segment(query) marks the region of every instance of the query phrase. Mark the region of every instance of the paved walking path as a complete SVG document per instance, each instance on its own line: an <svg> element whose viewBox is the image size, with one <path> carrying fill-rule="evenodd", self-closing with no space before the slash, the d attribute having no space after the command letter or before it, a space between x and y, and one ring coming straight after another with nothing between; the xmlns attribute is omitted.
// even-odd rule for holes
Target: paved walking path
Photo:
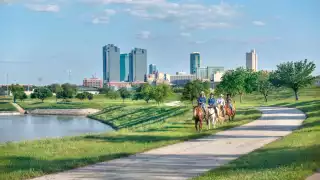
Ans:
<svg viewBox="0 0 320 180"><path fill-rule="evenodd" d="M15 103L12 103L12 105L20 112L18 113L24 114L25 112L25 111L22 107Z"/></svg>
<svg viewBox="0 0 320 180"><path fill-rule="evenodd" d="M200 175L200 174L225 164L239 157L263 146L277 139L289 134L301 124L306 116L299 110L291 108L267 107L260 108L263 114L260 119L244 125L203 138L180 143L142 153L125 158L118 159L68 171L56 174L41 177L33 180L70 180L74 179L99 180L105 179L112 180L120 180L124 179L137 180L161 180L186 179Z"/></svg>

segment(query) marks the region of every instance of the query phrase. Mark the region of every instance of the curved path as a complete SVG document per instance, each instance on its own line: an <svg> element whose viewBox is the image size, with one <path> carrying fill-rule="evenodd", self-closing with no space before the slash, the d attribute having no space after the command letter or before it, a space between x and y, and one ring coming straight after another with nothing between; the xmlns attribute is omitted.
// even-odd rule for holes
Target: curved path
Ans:
<svg viewBox="0 0 320 180"><path fill-rule="evenodd" d="M69 180L73 179L100 180L104 179L113 180L127 179L134 180L147 180L160 179L158 180L186 179L197 176L209 170L223 165L239 157L291 133L295 129L300 126L303 121L306 117L303 112L293 108L273 107L264 107L259 109L264 113L261 118L250 123L218 133L214 135L203 138L180 143L156 149L143 153L124 158L114 160L80 168L56 174L41 177L33 180Z"/></svg>

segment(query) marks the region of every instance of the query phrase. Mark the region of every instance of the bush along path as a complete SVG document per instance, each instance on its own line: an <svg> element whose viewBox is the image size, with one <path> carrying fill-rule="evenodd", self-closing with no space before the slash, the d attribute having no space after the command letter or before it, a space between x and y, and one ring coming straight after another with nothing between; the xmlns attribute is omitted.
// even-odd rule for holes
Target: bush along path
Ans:
<svg viewBox="0 0 320 180"><path fill-rule="evenodd" d="M57 179L61 180L74 179L130 179L186 179L194 177L209 170L225 164L237 158L242 155L246 154L267 144L289 134L301 124L305 118L305 114L298 110L293 108L265 107L260 109L263 114L261 118L250 123L224 131L218 133L214 135L203 138L180 143L152 150L142 153L119 159L101 163L56 174L40 177L33 180L49 180Z"/></svg>

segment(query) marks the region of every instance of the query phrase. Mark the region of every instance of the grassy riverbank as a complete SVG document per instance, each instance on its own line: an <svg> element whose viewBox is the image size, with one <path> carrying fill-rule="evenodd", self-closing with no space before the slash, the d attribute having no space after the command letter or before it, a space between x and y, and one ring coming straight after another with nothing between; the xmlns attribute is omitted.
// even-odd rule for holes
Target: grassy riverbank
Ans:
<svg viewBox="0 0 320 180"><path fill-rule="evenodd" d="M320 88L310 88L301 92L301 101L296 102L292 100L289 94L287 94L290 99L284 100L283 99L278 102L273 101L268 104L270 105L295 107L301 110L307 114L307 118L304 122L302 127L291 134L281 139L269 144L262 148L231 162L227 165L212 171L202 176L194 179L199 180L213 179L218 180L235 180L239 179L248 180L256 179L263 180L274 179L285 180L304 179L315 171L320 167L320 98Z"/></svg>
<svg viewBox="0 0 320 180"><path fill-rule="evenodd" d="M139 113L131 115L125 118L123 117L129 110L113 110L112 114L113 120L110 119L107 112L101 114L97 114L96 117L106 121L114 121L115 126L122 127L122 129L116 132L102 134L71 137L14 143L8 143L0 145L0 179L26 179L50 173L57 172L102 161L109 160L129 155L159 147L211 134L246 123L258 118L261 114L257 110L249 108L239 109L236 121L219 126L217 129L200 133L195 133L193 122L191 119L191 111L189 107L186 113L179 115L173 116L174 107L164 107L152 106L151 109L136 109ZM163 115L168 119L159 118Z"/></svg>
<svg viewBox="0 0 320 180"><path fill-rule="evenodd" d="M150 106L155 104L155 101L150 101L149 103L145 103L147 102L141 100L137 101L133 101L130 99L126 99L123 103L122 99L113 100L115 99L109 99L107 98L103 95L94 95L94 99L90 101L88 100L83 100L83 101L74 98L69 100L72 102L62 102L61 100L57 100L53 97L47 99L43 102L37 99L28 99L22 102L18 102L19 105L23 108L27 110L42 109L81 109L90 108L99 109L101 110L109 106L125 105L130 106ZM180 100L180 95L174 93L174 94L167 99L167 101L171 101Z"/></svg>
<svg viewBox="0 0 320 180"><path fill-rule="evenodd" d="M9 112L13 111L17 111L15 107L9 102L0 102L0 112L3 111L11 111Z"/></svg>

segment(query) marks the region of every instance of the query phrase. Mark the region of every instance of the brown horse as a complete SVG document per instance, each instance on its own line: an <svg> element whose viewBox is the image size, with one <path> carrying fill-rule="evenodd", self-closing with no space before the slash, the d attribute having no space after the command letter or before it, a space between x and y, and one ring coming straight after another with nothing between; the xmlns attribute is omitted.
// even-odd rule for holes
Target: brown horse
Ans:
<svg viewBox="0 0 320 180"><path fill-rule="evenodd" d="M233 110L231 110L229 104L226 104L225 109L225 114L229 117L229 121L234 119L234 118L236 114L236 111L235 102L234 100L232 107Z"/></svg>
<svg viewBox="0 0 320 180"><path fill-rule="evenodd" d="M202 108L199 104L199 106L195 106L193 110L193 116L195 121L195 125L196 131L200 132L202 128L202 124L204 117L204 113Z"/></svg>

